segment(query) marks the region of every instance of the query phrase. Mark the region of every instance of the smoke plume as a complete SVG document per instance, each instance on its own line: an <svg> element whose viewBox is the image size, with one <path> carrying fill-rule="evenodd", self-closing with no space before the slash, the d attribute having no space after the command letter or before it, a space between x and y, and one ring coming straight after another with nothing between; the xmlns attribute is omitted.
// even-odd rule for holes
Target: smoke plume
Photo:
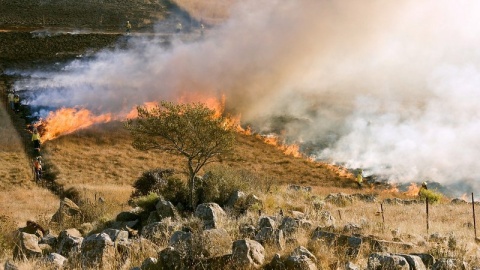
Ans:
<svg viewBox="0 0 480 270"><path fill-rule="evenodd" d="M480 92L480 2L462 0L453 2L445 0L408 1L256 0L243 1L232 9L230 19L206 32L203 38L188 42L175 39L170 47L161 46L158 40L131 38L128 50L102 51L93 60L72 62L63 72L48 75L46 79L30 81L18 86L49 91L32 91L31 105L62 107L85 107L97 113L126 113L135 105L154 100L177 100L182 97L225 97L227 111L242 115L242 121L263 132L281 131L291 141L302 143L307 151L319 159L343 164L351 168L365 168L368 173L384 175L394 182L434 181L447 185L461 182L478 188L480 148L480 110L477 102Z"/></svg>

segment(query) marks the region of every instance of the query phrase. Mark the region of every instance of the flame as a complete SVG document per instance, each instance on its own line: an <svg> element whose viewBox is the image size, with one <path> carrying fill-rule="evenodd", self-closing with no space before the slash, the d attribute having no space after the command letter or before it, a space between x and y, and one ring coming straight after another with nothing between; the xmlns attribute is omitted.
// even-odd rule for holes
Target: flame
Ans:
<svg viewBox="0 0 480 270"><path fill-rule="evenodd" d="M96 116L92 114L89 110L85 109L66 108L62 108L54 112L50 112L46 119L40 121L41 125L44 125L42 137L42 141L46 141L51 140L59 136L71 133L77 130L85 128L98 123L103 123L108 122L112 120L111 114L104 114Z"/></svg>
<svg viewBox="0 0 480 270"><path fill-rule="evenodd" d="M415 183L411 183L406 192L404 192L405 195L413 197L418 196L418 192L420 191L420 187Z"/></svg>
<svg viewBox="0 0 480 270"><path fill-rule="evenodd" d="M382 193L388 194L392 194L400 192L399 191L397 184L392 184L391 188L383 190Z"/></svg>
<svg viewBox="0 0 480 270"><path fill-rule="evenodd" d="M290 155L294 157L304 157L304 155L300 153L300 148L298 144L288 144L279 141L279 137L278 136L273 134L268 134L270 135L261 136L261 137L265 143L272 145L282 150L285 155Z"/></svg>

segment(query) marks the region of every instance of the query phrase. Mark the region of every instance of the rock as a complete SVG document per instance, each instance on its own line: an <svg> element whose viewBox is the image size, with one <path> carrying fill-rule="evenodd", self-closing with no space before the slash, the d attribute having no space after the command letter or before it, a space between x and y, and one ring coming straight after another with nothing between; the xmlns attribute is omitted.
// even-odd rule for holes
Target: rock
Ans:
<svg viewBox="0 0 480 270"><path fill-rule="evenodd" d="M302 255L307 256L311 260L316 263L317 263L317 258L306 248L302 246L298 246L300 247L295 248L290 255L291 256Z"/></svg>
<svg viewBox="0 0 480 270"><path fill-rule="evenodd" d="M21 232L18 236L17 242L14 249L14 258L17 259L27 260L26 259L41 257L42 255L42 249L38 246L39 239L36 235L23 232Z"/></svg>
<svg viewBox="0 0 480 270"><path fill-rule="evenodd" d="M334 227L336 222L335 218L333 217L329 211L322 211L318 213L318 223L319 227Z"/></svg>
<svg viewBox="0 0 480 270"><path fill-rule="evenodd" d="M352 223L348 223L344 226L343 231L343 233L350 234L360 234L362 230L361 226L357 224Z"/></svg>
<svg viewBox="0 0 480 270"><path fill-rule="evenodd" d="M420 257L424 265L429 269L432 267L435 262L435 258L431 255L426 253L412 253L409 255L414 255Z"/></svg>
<svg viewBox="0 0 480 270"><path fill-rule="evenodd" d="M411 270L427 270L427 268L420 257L418 256L413 255L409 254L398 254L403 257L407 260Z"/></svg>
<svg viewBox="0 0 480 270"><path fill-rule="evenodd" d="M312 234L312 236L309 242L309 247L312 249L317 249L320 245L324 244L328 246L332 246L337 248L348 256L353 257L357 256L359 252L363 242L362 238L358 237L337 234L329 232L324 231L319 226Z"/></svg>
<svg viewBox="0 0 480 270"><path fill-rule="evenodd" d="M201 233L201 237L198 239L199 241L198 245L201 246L201 254L203 258L220 257L232 253L232 240L230 236L225 229L222 228L218 229L213 229L205 230Z"/></svg>
<svg viewBox="0 0 480 270"><path fill-rule="evenodd" d="M52 253L54 251L53 247L47 244L41 244L39 243L38 245L39 247L42 251L42 255L46 255Z"/></svg>
<svg viewBox="0 0 480 270"><path fill-rule="evenodd" d="M361 268L357 265L351 262L346 262L345 265L345 270L360 270Z"/></svg>
<svg viewBox="0 0 480 270"><path fill-rule="evenodd" d="M206 229L218 228L221 227L221 224L226 217L226 213L225 212L218 204L214 203L206 203L198 205L195 211L195 216L199 218L203 221L204 227Z"/></svg>
<svg viewBox="0 0 480 270"><path fill-rule="evenodd" d="M170 238L169 242L169 246L174 247L174 249L182 255L182 257L186 256L187 254L191 254L192 247L193 243L193 236L191 232L177 231L175 231Z"/></svg>
<svg viewBox="0 0 480 270"><path fill-rule="evenodd" d="M248 224L243 224L239 226L239 231L241 238L246 238L251 239L255 237L256 231L256 230L255 226Z"/></svg>
<svg viewBox="0 0 480 270"><path fill-rule="evenodd" d="M81 255L82 265L84 268L93 267L107 268L112 267L116 265L114 259L115 253L115 249L113 241L110 238L108 234L104 233L100 233L98 234L94 234L87 237L83 240L81 247Z"/></svg>
<svg viewBox="0 0 480 270"><path fill-rule="evenodd" d="M226 204L227 207L240 211L242 211L246 210L246 199L247 197L245 193L241 191L237 190L230 195L230 196Z"/></svg>
<svg viewBox="0 0 480 270"><path fill-rule="evenodd" d="M453 199L449 202L452 204L468 204L468 202L462 199L456 198Z"/></svg>
<svg viewBox="0 0 480 270"><path fill-rule="evenodd" d="M411 243L392 241L381 240L373 239L365 236L364 240L370 244L370 246L371 250L379 252L397 251L401 250L406 251L413 249L415 245Z"/></svg>
<svg viewBox="0 0 480 270"><path fill-rule="evenodd" d="M140 268L142 270L154 270L158 269L157 266L158 260L156 258L150 257L146 259L142 262L142 264Z"/></svg>
<svg viewBox="0 0 480 270"><path fill-rule="evenodd" d="M161 220L156 210L155 211L151 211L145 223L145 224L149 224L154 223L162 221Z"/></svg>
<svg viewBox="0 0 480 270"><path fill-rule="evenodd" d="M356 199L360 201L366 202L369 203L373 203L377 202L377 195L371 194L364 194L359 193L355 194L352 194L351 196Z"/></svg>
<svg viewBox="0 0 480 270"><path fill-rule="evenodd" d="M156 210L158 215L160 219L160 221L165 218L169 218L169 217L173 220L177 219L178 218L178 214L176 209L173 204L169 201L163 200L165 199L160 199L156 205Z"/></svg>
<svg viewBox="0 0 480 270"><path fill-rule="evenodd" d="M52 268L53 269L61 269L65 265L68 260L63 256L57 253L51 253L47 256L46 256L44 260L46 264L52 266L48 269Z"/></svg>
<svg viewBox="0 0 480 270"><path fill-rule="evenodd" d="M61 222L72 219L76 218L80 219L82 215L82 213L79 207L74 202L67 198L65 198L60 201L60 206L56 213L52 216L52 221L55 222Z"/></svg>
<svg viewBox="0 0 480 270"><path fill-rule="evenodd" d="M296 219L287 216L283 218L281 224L279 228L280 229L284 231L286 236L290 236L298 232L299 227L299 223Z"/></svg>
<svg viewBox="0 0 480 270"><path fill-rule="evenodd" d="M45 235L40 239L39 244L47 244L51 246L52 248L56 248L57 246L57 236L53 235L49 233Z"/></svg>
<svg viewBox="0 0 480 270"><path fill-rule="evenodd" d="M270 227L264 227L256 234L255 239L257 241L263 245L267 245L274 246L279 250L283 250L285 247L286 242L283 231L278 229L274 229Z"/></svg>
<svg viewBox="0 0 480 270"><path fill-rule="evenodd" d="M316 270L317 268L315 262L314 262L308 257L304 255L293 255L291 256L290 256L286 259L285 264L286 270Z"/></svg>
<svg viewBox="0 0 480 270"><path fill-rule="evenodd" d="M439 258L433 265L431 269L434 270L465 270L470 269L467 264L466 262L455 259L449 258Z"/></svg>
<svg viewBox="0 0 480 270"><path fill-rule="evenodd" d="M41 238L46 234L46 230L40 225L37 223L33 221L27 221L25 227L19 229L20 232L24 232L29 234L33 234Z"/></svg>
<svg viewBox="0 0 480 270"><path fill-rule="evenodd" d="M128 211L123 211L125 212L121 212L117 215L115 220L118 221L123 222L128 221L132 221L140 219L140 214L139 216L136 212Z"/></svg>
<svg viewBox="0 0 480 270"><path fill-rule="evenodd" d="M92 224L90 223L82 223L78 229L82 235L82 236L86 236L87 235L91 232L92 232L94 228Z"/></svg>
<svg viewBox="0 0 480 270"><path fill-rule="evenodd" d="M246 199L246 203L247 207L250 207L254 205L258 205L261 208L263 208L263 204L262 200L260 200L256 195L250 194L249 194Z"/></svg>
<svg viewBox="0 0 480 270"><path fill-rule="evenodd" d="M247 239L239 240L233 242L232 247L232 256L231 260L233 265L235 269L248 269L252 268L259 269L263 265L265 258L265 250L261 244L256 241Z"/></svg>
<svg viewBox="0 0 480 270"><path fill-rule="evenodd" d="M281 258L281 255L277 253L273 256L273 257L271 261L266 268L266 269L271 270L283 270L285 269L285 265Z"/></svg>
<svg viewBox="0 0 480 270"><path fill-rule="evenodd" d="M15 263L10 261L11 260L7 260L4 265L4 270L19 270L19 268Z"/></svg>
<svg viewBox="0 0 480 270"><path fill-rule="evenodd" d="M61 232L58 237L58 244L57 253L68 258L70 255L70 253L76 253L80 252L80 248L82 244L83 240L83 237L82 237L80 232L76 229L68 229Z"/></svg>
<svg viewBox="0 0 480 270"><path fill-rule="evenodd" d="M328 194L324 201L327 203L329 203L338 206L345 206L349 205L353 203L353 197L349 195L343 193L339 193L335 194Z"/></svg>
<svg viewBox="0 0 480 270"><path fill-rule="evenodd" d="M264 216L265 217L260 217L258 224L259 229L266 228L264 227L276 228L275 220L271 217L268 217Z"/></svg>
<svg viewBox="0 0 480 270"><path fill-rule="evenodd" d="M303 219L306 217L304 213L299 211L296 211L292 210L291 213L293 218L298 220Z"/></svg>
<svg viewBox="0 0 480 270"><path fill-rule="evenodd" d="M114 243L123 242L127 242L128 240L128 231L124 230L119 230L108 228L104 230L101 232L107 234Z"/></svg>
<svg viewBox="0 0 480 270"><path fill-rule="evenodd" d="M188 269L185 264L184 255L173 247L169 246L159 252L158 257L158 261L155 269L170 269L175 270Z"/></svg>
<svg viewBox="0 0 480 270"><path fill-rule="evenodd" d="M154 243L160 245L166 244L175 229L173 224L168 221L170 220L163 220L165 221L148 224L142 228L141 234L144 238L148 239Z"/></svg>
<svg viewBox="0 0 480 270"><path fill-rule="evenodd" d="M410 269L409 265L407 261L404 257L387 253L371 253L368 258L367 269L372 270L384 270L388 269L403 270L408 270Z"/></svg>
<svg viewBox="0 0 480 270"><path fill-rule="evenodd" d="M126 231L134 230L138 230L141 226L141 224L139 220L136 220L132 221L121 221L113 222L113 224L109 227L111 228L119 230L128 230Z"/></svg>

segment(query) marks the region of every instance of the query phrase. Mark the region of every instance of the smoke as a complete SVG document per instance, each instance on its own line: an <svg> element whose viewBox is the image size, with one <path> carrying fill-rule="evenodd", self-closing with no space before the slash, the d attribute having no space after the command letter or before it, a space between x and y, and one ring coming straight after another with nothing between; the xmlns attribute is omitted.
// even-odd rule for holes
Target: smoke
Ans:
<svg viewBox="0 0 480 270"><path fill-rule="evenodd" d="M16 86L49 91L33 91L30 104L38 106L71 107L85 107L99 113L126 113L135 105L160 99L177 100L181 97L225 97L227 111L242 115L242 120L261 132L282 131L289 140L303 143L318 159L341 163L350 168L364 167L368 172L383 175L395 182L435 181L447 185L461 182L477 188L480 173L477 169L480 154L480 110L477 105L480 89L480 3L464 0L454 2L445 0L407 1L256 0L244 1L232 9L230 19L205 33L205 37L188 42L175 39L171 46L162 46L159 40L131 38L128 50L102 51L93 60L72 62L63 72L48 75L44 78L25 82Z"/></svg>

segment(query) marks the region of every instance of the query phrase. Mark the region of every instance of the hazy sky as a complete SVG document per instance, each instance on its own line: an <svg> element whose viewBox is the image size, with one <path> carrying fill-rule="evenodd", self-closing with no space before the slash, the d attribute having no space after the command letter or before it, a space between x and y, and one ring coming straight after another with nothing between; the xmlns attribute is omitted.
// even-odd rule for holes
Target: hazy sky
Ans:
<svg viewBox="0 0 480 270"><path fill-rule="evenodd" d="M143 102L163 99L176 100L180 97L225 97L227 110L242 115L242 122L251 124L257 131L283 130L289 139L311 146L309 151L320 159L343 164L351 168L364 167L367 173L382 174L397 182L417 182L428 180L449 184L460 182L479 187L480 173L480 110L478 106L480 89L480 2L463 0L387 1L302 0L296 1L256 0L242 2L233 9L228 20L208 31L203 39L193 42L176 41L167 49L152 40L132 39L131 49L100 52L94 60L72 62L62 73L44 74L48 80L26 82L32 89L41 88L50 90L31 97L30 104L89 108L95 112L122 113Z"/></svg>

